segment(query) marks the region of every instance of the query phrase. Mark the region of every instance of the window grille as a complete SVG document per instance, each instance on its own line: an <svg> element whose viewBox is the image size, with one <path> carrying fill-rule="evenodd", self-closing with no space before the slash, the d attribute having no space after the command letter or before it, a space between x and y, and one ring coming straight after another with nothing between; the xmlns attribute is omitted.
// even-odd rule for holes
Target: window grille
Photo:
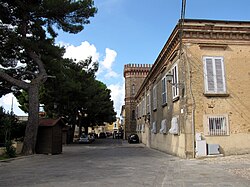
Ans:
<svg viewBox="0 0 250 187"><path fill-rule="evenodd" d="M207 128L207 130L206 134L212 136L218 136L229 135L229 134L228 117L226 115L223 115L219 116L207 116L206 124Z"/></svg>

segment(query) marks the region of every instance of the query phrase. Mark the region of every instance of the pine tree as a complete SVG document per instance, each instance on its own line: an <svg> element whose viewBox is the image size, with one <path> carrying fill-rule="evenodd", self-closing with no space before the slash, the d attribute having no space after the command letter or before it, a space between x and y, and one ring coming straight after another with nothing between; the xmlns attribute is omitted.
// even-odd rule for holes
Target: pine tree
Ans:
<svg viewBox="0 0 250 187"><path fill-rule="evenodd" d="M51 63L57 59L62 58L62 49L61 49L55 45L54 41L57 35L56 29L61 29L65 32L76 34L84 29L84 25L90 23L89 18L94 16L97 11L92 0L15 0L11 1L7 0L1 0L0 5L0 62L1 66L0 73L0 78L2 82L6 81L13 86L12 88L22 89L28 92L29 108L29 112L28 123L26 129L22 153L26 155L35 153L35 147L39 120L38 116L39 108L39 87L47 80L48 76L46 70L46 64Z"/></svg>

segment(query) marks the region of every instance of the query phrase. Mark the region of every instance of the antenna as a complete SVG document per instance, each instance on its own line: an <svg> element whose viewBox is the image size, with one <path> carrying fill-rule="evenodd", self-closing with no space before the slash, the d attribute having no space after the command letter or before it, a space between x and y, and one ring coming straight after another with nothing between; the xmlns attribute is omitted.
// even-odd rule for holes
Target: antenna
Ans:
<svg viewBox="0 0 250 187"><path fill-rule="evenodd" d="M184 19L185 19L186 5L186 0L182 0L181 14L180 19L179 26L180 32L179 30L180 44L180 48L179 59L181 58L182 44L183 29Z"/></svg>

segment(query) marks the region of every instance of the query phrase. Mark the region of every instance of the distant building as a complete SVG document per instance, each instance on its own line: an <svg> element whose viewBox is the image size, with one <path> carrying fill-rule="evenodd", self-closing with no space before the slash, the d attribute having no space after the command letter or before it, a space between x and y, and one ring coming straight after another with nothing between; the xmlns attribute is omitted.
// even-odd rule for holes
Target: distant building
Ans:
<svg viewBox="0 0 250 187"><path fill-rule="evenodd" d="M134 64L128 64L124 66L125 89L125 106L124 110L125 114L124 122L125 126L124 125L125 138L127 138L131 133L135 133L136 131L136 119L135 115L136 105L135 96L137 92L144 80L148 74L151 67L151 65L149 64L138 64L140 65Z"/></svg>
<svg viewBox="0 0 250 187"><path fill-rule="evenodd" d="M23 122L28 121L28 116L16 116L16 117L19 122Z"/></svg>

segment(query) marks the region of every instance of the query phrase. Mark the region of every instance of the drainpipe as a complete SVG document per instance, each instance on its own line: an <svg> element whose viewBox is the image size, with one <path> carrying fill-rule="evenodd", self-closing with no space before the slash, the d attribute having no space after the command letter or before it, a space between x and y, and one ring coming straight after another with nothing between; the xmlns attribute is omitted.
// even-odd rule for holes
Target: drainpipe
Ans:
<svg viewBox="0 0 250 187"><path fill-rule="evenodd" d="M195 123L194 125L195 117L195 111L196 107L195 100L193 95L192 86L191 76L190 69L190 64L186 51L185 54L187 61L188 72L189 82L190 92L192 103L192 114L191 119L192 135L192 143L193 151L192 149L193 157L194 159L195 157Z"/></svg>

